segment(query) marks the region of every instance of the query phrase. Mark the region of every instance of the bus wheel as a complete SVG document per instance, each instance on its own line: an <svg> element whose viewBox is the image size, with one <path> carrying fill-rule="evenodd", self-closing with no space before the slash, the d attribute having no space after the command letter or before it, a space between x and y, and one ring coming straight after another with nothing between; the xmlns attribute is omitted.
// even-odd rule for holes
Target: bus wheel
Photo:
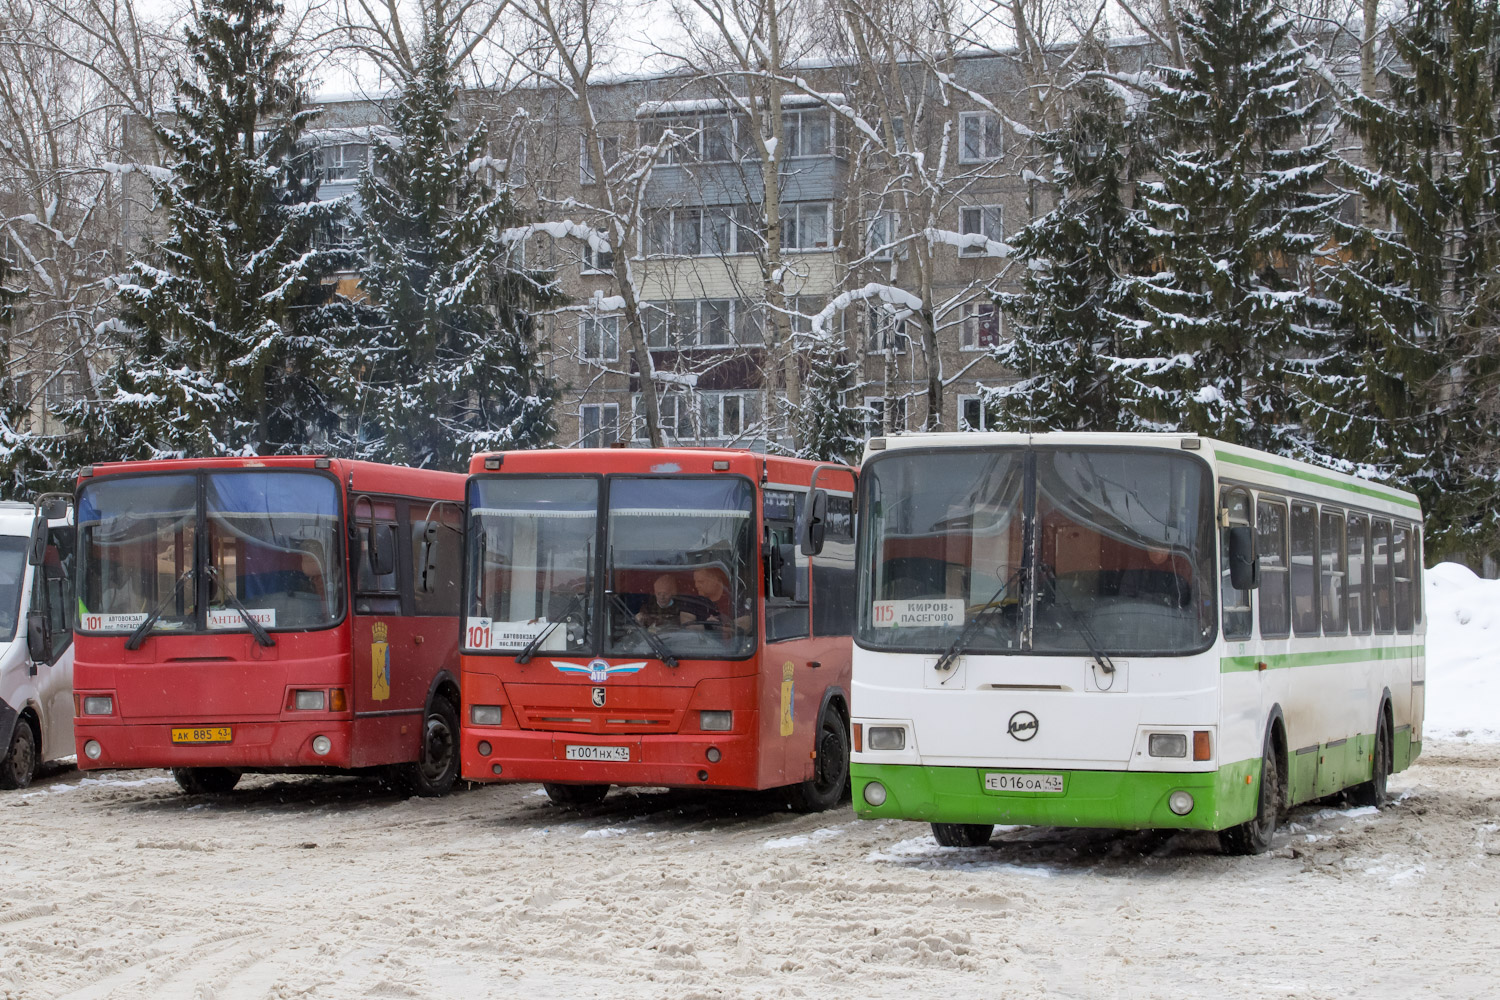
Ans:
<svg viewBox="0 0 1500 1000"><path fill-rule="evenodd" d="M592 784L576 785L545 782L543 788L553 805L565 807L581 807L596 804L605 798L609 789L608 784Z"/></svg>
<svg viewBox="0 0 1500 1000"><path fill-rule="evenodd" d="M226 768L208 767L172 768L173 777L184 793L191 794L226 794L236 786L242 774L238 771Z"/></svg>
<svg viewBox="0 0 1500 1000"><path fill-rule="evenodd" d="M423 797L434 797L446 794L452 787L457 777L459 768L457 737L459 727L457 710L446 696L439 695L434 697L424 721L422 744L418 761L396 766L399 784L410 793Z"/></svg>
<svg viewBox="0 0 1500 1000"><path fill-rule="evenodd" d="M970 848L988 846L994 829L993 824L967 824L931 823L934 838L940 846Z"/></svg>
<svg viewBox="0 0 1500 1000"><path fill-rule="evenodd" d="M1381 807L1388 804L1387 779L1393 768L1393 750L1386 715L1382 709L1377 723L1372 766L1372 778L1368 781L1351 787L1347 793L1350 801L1356 805Z"/></svg>
<svg viewBox="0 0 1500 1000"><path fill-rule="evenodd" d="M19 789L29 786L35 774L38 763L38 754L35 734L25 718L18 718L15 723L14 730L7 752L0 764L0 789Z"/></svg>
<svg viewBox="0 0 1500 1000"><path fill-rule="evenodd" d="M1239 855L1261 854L1271 846L1272 838L1279 821L1279 813L1282 800L1281 779L1272 733L1269 729L1265 737L1256 817L1240 825L1219 832L1220 847L1225 853Z"/></svg>
<svg viewBox="0 0 1500 1000"><path fill-rule="evenodd" d="M849 765L849 746L847 733L842 719L837 712L825 711L820 726L813 777L788 788L789 805L796 812L808 813L825 811L839 803L848 785Z"/></svg>

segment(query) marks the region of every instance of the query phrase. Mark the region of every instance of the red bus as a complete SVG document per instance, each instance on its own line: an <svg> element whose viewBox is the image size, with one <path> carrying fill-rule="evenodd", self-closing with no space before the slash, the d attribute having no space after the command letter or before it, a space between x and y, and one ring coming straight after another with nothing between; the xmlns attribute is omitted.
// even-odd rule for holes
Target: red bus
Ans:
<svg viewBox="0 0 1500 1000"><path fill-rule="evenodd" d="M78 764L85 769L168 767L186 792L228 792L245 772L332 772L382 768L411 792L429 796L444 793L456 779L458 718L457 643L462 550L463 475L318 457L275 457L114 463L81 470L76 496L78 546L74 689Z"/></svg>
<svg viewBox="0 0 1500 1000"><path fill-rule="evenodd" d="M476 455L468 485L461 758L465 779L540 781L555 804L576 805L602 800L610 785L786 789L792 806L807 811L829 808L848 787L850 630L854 609L854 469L728 449L583 449Z"/></svg>

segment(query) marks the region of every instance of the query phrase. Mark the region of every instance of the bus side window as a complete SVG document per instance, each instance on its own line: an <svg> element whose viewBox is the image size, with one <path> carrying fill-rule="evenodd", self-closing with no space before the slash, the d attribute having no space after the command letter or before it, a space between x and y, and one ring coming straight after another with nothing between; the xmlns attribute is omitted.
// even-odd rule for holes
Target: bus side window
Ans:
<svg viewBox="0 0 1500 1000"><path fill-rule="evenodd" d="M1342 514L1325 508L1322 512L1319 526L1320 554L1322 624L1324 635L1343 635L1346 629L1347 589L1348 573L1344 518Z"/></svg>
<svg viewBox="0 0 1500 1000"><path fill-rule="evenodd" d="M1257 555L1260 563L1261 583L1259 590L1259 615L1260 633L1263 638L1284 637L1289 634L1290 616L1290 586L1287 551L1287 508L1284 503L1261 500L1257 504Z"/></svg>
<svg viewBox="0 0 1500 1000"><path fill-rule="evenodd" d="M36 566L33 582L32 607L47 614L49 622L50 642L49 655L53 662L71 643L75 602L73 576L75 537L73 527L57 528L49 528L48 542L42 562Z"/></svg>
<svg viewBox="0 0 1500 1000"><path fill-rule="evenodd" d="M1290 571L1292 595L1293 629L1298 636L1318 635L1321 627L1318 600L1318 581L1317 508L1308 502L1292 502L1291 507L1291 554Z"/></svg>
<svg viewBox="0 0 1500 1000"><path fill-rule="evenodd" d="M1394 584L1395 626L1397 631L1404 634L1411 634L1414 627L1413 576L1410 562L1411 552L1409 527L1403 523L1397 523L1393 528L1392 561Z"/></svg>
<svg viewBox="0 0 1500 1000"><path fill-rule="evenodd" d="M1251 522L1251 505L1248 492L1242 489L1229 489L1224 491L1222 499L1229 524L1221 530L1221 600L1223 608L1223 632L1226 639L1248 639L1252 631L1251 591L1235 589L1230 583L1229 549L1229 526L1249 526Z"/></svg>
<svg viewBox="0 0 1500 1000"><path fill-rule="evenodd" d="M424 501L413 501L411 508L411 546L415 615L458 616L460 608L460 578L462 555L462 513L455 503L441 503L434 506ZM426 537L429 524L435 529L431 540ZM432 563L430 574L424 559Z"/></svg>
<svg viewBox="0 0 1500 1000"><path fill-rule="evenodd" d="M765 606L766 642L773 642L809 636L808 563L796 542L796 522L805 498L802 494L767 489L763 499L763 515L766 521L764 564L767 576L767 590Z"/></svg>
<svg viewBox="0 0 1500 1000"><path fill-rule="evenodd" d="M1414 523L1411 539L1411 557L1413 588L1414 623L1419 625L1422 621L1422 607L1424 564L1422 556L1422 526Z"/></svg>
<svg viewBox="0 0 1500 1000"><path fill-rule="evenodd" d="M1347 528L1347 554L1346 563L1348 571L1349 621L1351 634L1369 634L1372 620L1370 584L1371 580L1369 533L1369 519L1367 515L1351 512L1348 517Z"/></svg>
<svg viewBox="0 0 1500 1000"><path fill-rule="evenodd" d="M1394 622L1392 586L1392 554L1391 521L1383 519L1374 519L1372 523L1372 546L1373 568L1372 578L1374 595L1374 625L1376 633L1389 633L1393 631Z"/></svg>
<svg viewBox="0 0 1500 1000"><path fill-rule="evenodd" d="M393 500L378 498L371 500L362 498L351 508L356 531L358 559L356 582L356 612L362 614L398 614L402 613L398 559L400 535L396 504ZM389 559L389 564L378 567L384 572L376 573L370 549L372 523L375 542L380 551L381 561Z"/></svg>
<svg viewBox="0 0 1500 1000"><path fill-rule="evenodd" d="M853 498L829 495L827 529L823 551L812 559L813 594L812 609L814 634L844 636L852 633L855 610L856 590L853 508Z"/></svg>

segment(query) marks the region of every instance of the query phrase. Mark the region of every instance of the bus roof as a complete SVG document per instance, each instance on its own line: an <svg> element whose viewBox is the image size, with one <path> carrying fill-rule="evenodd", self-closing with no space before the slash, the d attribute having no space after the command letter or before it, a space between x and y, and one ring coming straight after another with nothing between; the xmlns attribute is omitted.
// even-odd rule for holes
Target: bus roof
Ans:
<svg viewBox="0 0 1500 1000"><path fill-rule="evenodd" d="M1325 495L1331 491L1345 496L1348 502L1407 517L1422 519L1417 495L1333 469L1190 433L1094 432L1067 431L1038 433L1010 432L919 432L883 438L873 438L867 443L865 461L883 452L908 449L995 447L1034 445L1124 446L1149 447L1197 452L1214 464L1220 477L1297 493Z"/></svg>
<svg viewBox="0 0 1500 1000"><path fill-rule="evenodd" d="M313 455L300 456L243 456L153 460L101 463L80 471L78 482L80 486L92 478L104 476L212 469L326 469L351 491L402 496L428 497L462 501L464 474Z"/></svg>
<svg viewBox="0 0 1500 1000"><path fill-rule="evenodd" d="M744 449L712 448L602 448L598 449L560 449L483 453L475 455L470 464L470 472L476 474L503 472L538 474L678 474L693 475L731 472L748 476L758 481L764 472L772 481L805 485L810 482L814 470L821 466L851 468L843 465L760 453Z"/></svg>

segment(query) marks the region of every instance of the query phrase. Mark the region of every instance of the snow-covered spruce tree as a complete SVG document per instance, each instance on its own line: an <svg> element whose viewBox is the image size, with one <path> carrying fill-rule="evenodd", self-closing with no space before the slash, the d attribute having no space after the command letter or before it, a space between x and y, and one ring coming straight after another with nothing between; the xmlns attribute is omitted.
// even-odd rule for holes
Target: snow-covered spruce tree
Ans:
<svg viewBox="0 0 1500 1000"><path fill-rule="evenodd" d="M1329 242L1329 214L1338 196L1320 193L1329 161L1329 139L1304 145L1303 134L1319 107L1300 98L1299 74L1306 50L1288 41L1290 25L1270 0L1200 0L1178 10L1186 65L1155 67L1148 108L1157 144L1152 166L1159 180L1139 185L1139 204L1146 220L1145 243L1156 269L1130 281L1143 315L1133 334L1123 338L1117 364L1122 405L1159 428L1193 431L1268 450L1298 452L1303 435L1286 370L1327 347L1330 305L1310 292L1316 252Z"/></svg>
<svg viewBox="0 0 1500 1000"><path fill-rule="evenodd" d="M11 334L16 313L16 305L24 296L24 289L10 285L10 261L0 255L0 500L26 499L34 490L34 480L48 469L48 463L34 435L29 429L29 407L15 370L16 362L12 352Z"/></svg>
<svg viewBox="0 0 1500 1000"><path fill-rule="evenodd" d="M1051 181L1057 193L1057 207L1008 239L1016 261L1025 266L1021 292L998 295L998 305L1008 314L1010 337L993 354L1016 377L1016 382L983 393L995 427L1011 430L1130 430L1139 427L1135 413L1122 405L1111 359L1119 355L1121 326L1138 318L1127 277L1149 272L1143 227L1131 204L1131 187L1142 155L1137 126L1113 88L1086 75L1076 89L1066 125L1036 137L1040 153L1053 161Z"/></svg>
<svg viewBox="0 0 1500 1000"><path fill-rule="evenodd" d="M521 245L506 233L521 223L508 188L488 182L487 131L482 124L465 134L454 113L458 93L450 71L448 32L443 24L429 21L415 75L406 81L390 115L390 134L375 139L372 168L361 181L362 286L381 315L364 346L359 450L374 458L420 466L461 470L475 451L536 447L549 443L555 432L553 408L558 393L536 359L534 309L556 298L549 279L526 272L515 263Z"/></svg>
<svg viewBox="0 0 1500 1000"><path fill-rule="evenodd" d="M797 338L805 343L807 368L803 378L800 405L788 414L798 431L793 436L797 443L793 452L796 457L821 461L856 463L860 459L865 438L867 411L859 400L861 386L857 363L848 357L842 336L825 328L816 330L807 338Z"/></svg>
<svg viewBox="0 0 1500 1000"><path fill-rule="evenodd" d="M1500 103L1493 84L1500 76L1500 11L1493 0L1419 0L1408 21L1392 33L1395 51L1386 94L1377 99L1354 93L1345 122L1362 140L1369 162L1344 164L1348 175L1378 221L1369 227L1341 226L1336 234L1349 259L1327 268L1331 295L1341 304L1340 340L1307 378L1305 416L1318 448L1363 475L1415 490L1422 498L1431 555L1494 549L1500 531L1496 483L1494 402L1500 323L1500 194L1492 179L1500 168Z"/></svg>
<svg viewBox="0 0 1500 1000"><path fill-rule="evenodd" d="M177 79L172 114L151 124L164 153L165 173L152 180L165 232L131 267L119 290L119 360L101 379L95 395L60 414L75 429L68 457L78 462L104 458L292 452L316 446L337 428L341 351L327 333L348 323L350 304L323 279L352 265L347 251L318 246L318 234L331 231L348 206L342 202L318 202L314 156L303 136L317 112L305 108L306 86L296 56L282 35L282 7L273 0L205 0L185 31L191 70Z"/></svg>

